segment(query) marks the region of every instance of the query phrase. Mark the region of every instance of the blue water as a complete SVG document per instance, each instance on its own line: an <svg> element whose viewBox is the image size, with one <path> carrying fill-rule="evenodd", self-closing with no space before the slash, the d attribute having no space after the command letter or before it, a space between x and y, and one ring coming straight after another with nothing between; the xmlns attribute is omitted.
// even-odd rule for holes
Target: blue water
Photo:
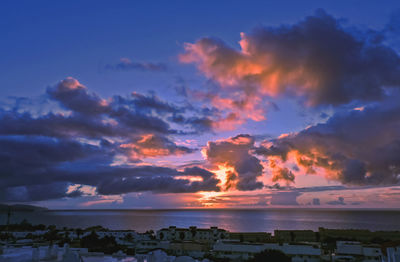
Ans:
<svg viewBox="0 0 400 262"><path fill-rule="evenodd" d="M89 210L33 212L16 212L12 214L11 223L19 222L25 219L34 224L53 224L59 227L85 228L90 226L99 225L112 229L130 229L142 232L151 229L155 230L173 225L180 227L196 226L205 228L216 226L230 231L251 232L256 232L260 231L271 232L276 229L307 229L316 230L320 227L340 229L348 229L393 230L400 230L400 211L352 210L304 210L299 209L259 210L230 210L219 209L215 210L130 210L126 211L114 210L103 210L99 211ZM0 213L0 224L6 224L6 213Z"/></svg>

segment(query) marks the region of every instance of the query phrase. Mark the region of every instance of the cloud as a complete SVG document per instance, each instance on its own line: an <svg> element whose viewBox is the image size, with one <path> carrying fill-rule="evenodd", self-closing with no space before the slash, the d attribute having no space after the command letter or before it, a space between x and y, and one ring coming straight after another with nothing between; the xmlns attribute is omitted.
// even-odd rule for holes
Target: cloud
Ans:
<svg viewBox="0 0 400 262"><path fill-rule="evenodd" d="M186 115L187 112L194 114L198 112L187 105L179 106L161 100L153 94L147 95L132 93L130 97L115 96L105 100L95 93L89 92L87 88L74 78L66 78L53 87L48 88L46 94L50 100L57 103L60 108L53 108L52 111L40 114L16 107L9 109L0 108L0 164L2 168L0 175L0 201L40 201L48 199L79 197L83 194L81 190L69 191L70 186L79 184L96 188L98 193L108 195L147 191L158 193L176 193L206 191L219 191L218 180L213 173L199 167L193 166L181 169L153 166L147 166L142 162L144 158L188 154L197 150L176 143L173 136L191 132L191 124ZM181 114L183 118L182 126L173 121L173 116Z"/></svg>
<svg viewBox="0 0 400 262"><path fill-rule="evenodd" d="M47 93L51 99L57 101L65 108L81 114L96 115L109 112L111 109L108 104L106 100L100 98L97 94L89 93L86 87L81 84L78 80L71 77L69 77L59 82L55 87L50 87L47 89Z"/></svg>
<svg viewBox="0 0 400 262"><path fill-rule="evenodd" d="M280 181L278 180L283 180L287 182L294 182L295 178L295 175L287 168L278 168L274 170L273 169L273 174L272 181L275 182Z"/></svg>
<svg viewBox="0 0 400 262"><path fill-rule="evenodd" d="M68 193L68 188L69 184L62 182L53 182L55 183L36 185L28 185L13 187L6 188L1 191L0 196L0 201L15 202L23 202L40 201L52 199L58 199L67 197L70 198L74 198L82 196L82 192L78 190Z"/></svg>
<svg viewBox="0 0 400 262"><path fill-rule="evenodd" d="M243 135L243 134L223 140L219 140L214 142L210 141L202 151L208 161L217 167L222 168L220 167L231 169L231 170L226 171L227 180L225 186L228 188L235 187L239 190L253 190L263 188L263 183L256 180L261 177L263 172L263 167L261 164L259 159L251 155L249 152L254 146L254 138L249 135Z"/></svg>
<svg viewBox="0 0 400 262"><path fill-rule="evenodd" d="M134 62L132 61L128 58L121 58L119 63L115 64L109 64L105 66L105 69L109 70L120 71L128 71L133 70L146 71L159 72L163 72L167 71L167 65L163 63L140 62Z"/></svg>
<svg viewBox="0 0 400 262"><path fill-rule="evenodd" d="M206 191L219 191L218 183L220 182L213 173L199 167L184 168L183 172L172 168L152 166L138 166L112 165L112 160L116 153L114 149L108 145L89 145L70 140L38 137L24 138L19 136L0 138L0 163L2 167L0 191L0 201L39 201L49 199L79 196L79 192L68 192L69 186L74 184L89 185L97 188L97 193L105 195L147 191L158 193L176 193Z"/></svg>
<svg viewBox="0 0 400 262"><path fill-rule="evenodd" d="M148 134L141 136L138 140L133 143L122 144L121 147L130 151L131 157L135 158L148 157L153 157L173 155L181 155L194 152L196 150L183 146L179 146L177 145L166 137L162 136L157 136L153 134Z"/></svg>
<svg viewBox="0 0 400 262"><path fill-rule="evenodd" d="M330 205L346 205L346 204L343 197L338 197L338 199L333 201L328 201L327 204Z"/></svg>
<svg viewBox="0 0 400 262"><path fill-rule="evenodd" d="M326 123L317 124L299 132L291 134L269 141L265 141L261 147L255 149L255 153L264 156L271 161L276 161L280 167L287 162L295 162L301 171L292 170L294 174L304 173L313 174L323 174L329 179L337 180L344 184L355 185L391 185L399 183L400 165L400 109L397 102L384 101L386 102L366 107L362 111L354 110L334 114ZM393 100L399 101L394 96Z"/></svg>
<svg viewBox="0 0 400 262"><path fill-rule="evenodd" d="M157 193L188 193L202 191L219 191L220 189L217 185L220 181L216 179L214 174L204 169L197 167L187 168L182 172L167 168L160 168L148 166L149 167L139 167L128 171L126 176L118 176L108 175L107 178L97 185L97 189L98 193L106 195L113 194L121 194L133 192L151 191ZM186 177L199 177L201 180L192 181Z"/></svg>
<svg viewBox="0 0 400 262"><path fill-rule="evenodd" d="M119 129L126 129L129 133L148 132L146 131L168 134L191 134L212 131L217 122L221 120L217 110L212 110L205 107L201 109L195 108L190 104L185 102L179 106L162 100L153 93L146 95L135 92L132 92L129 97L117 96L106 99L101 98L98 94L89 92L87 88L77 80L71 77L68 77L57 84L56 86L47 88L47 94L51 100L58 102L62 108L69 111L68 116L72 119L84 119L91 123L97 121L104 126L107 124L110 128ZM175 125L180 130L171 129L171 125ZM98 116L94 119L90 119L89 116Z"/></svg>
<svg viewBox="0 0 400 262"><path fill-rule="evenodd" d="M320 199L318 198L313 198L312 203L312 205L320 205Z"/></svg>
<svg viewBox="0 0 400 262"><path fill-rule="evenodd" d="M289 205L294 206L299 205L296 199L298 199L296 198L302 194L298 192L286 192L282 191L284 192L277 192L273 194L272 195L270 203L272 205L287 206Z"/></svg>
<svg viewBox="0 0 400 262"><path fill-rule="evenodd" d="M354 101L377 101L385 97L385 88L398 88L400 84L400 58L397 52L385 44L384 33L371 30L362 30L344 27L339 20L319 9L315 13L294 24L271 27L258 27L249 33L241 33L240 50L231 47L221 40L216 38L202 38L194 43L186 43L184 47L185 51L179 57L181 62L195 64L200 71L208 78L219 84L220 88L217 93L213 93L215 100L224 100L226 103L214 103L222 106L227 105L245 111L257 121L262 119L257 116L265 116L265 111L261 106L265 98L288 97L296 97L306 105L312 107L332 105L336 106L350 103Z"/></svg>

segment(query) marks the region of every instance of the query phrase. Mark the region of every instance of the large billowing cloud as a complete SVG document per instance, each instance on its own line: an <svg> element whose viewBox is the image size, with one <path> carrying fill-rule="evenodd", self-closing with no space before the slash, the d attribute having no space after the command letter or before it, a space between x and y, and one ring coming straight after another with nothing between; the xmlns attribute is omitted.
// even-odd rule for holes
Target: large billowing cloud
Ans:
<svg viewBox="0 0 400 262"><path fill-rule="evenodd" d="M220 169L225 169L227 178L226 184L226 188L234 187L240 190L253 190L263 188L263 183L257 180L263 175L263 167L261 164L259 159L250 154L250 150L254 147L254 138L248 135L239 135L224 140L220 140L213 142L208 142L207 146L202 151L208 161Z"/></svg>
<svg viewBox="0 0 400 262"><path fill-rule="evenodd" d="M400 88L400 55L388 45L384 32L345 27L341 21L318 9L315 14L307 17L296 24L271 27L258 27L249 33L241 33L240 49L233 48L218 38L203 38L194 43L185 43L185 53L180 55L180 62L195 64L202 73L217 84L213 90L195 93L197 97L209 100L217 109L235 114L234 125L242 124L248 119L259 121L265 119L266 106L270 99L280 97L294 97L306 106L315 107L330 106L334 108L343 105L371 105L346 113L335 114L327 123L316 125L295 134L283 135L272 141L266 141L256 150L251 150L252 145L243 150L230 139L226 141L210 142L205 152L208 159L215 164L227 165L235 170L228 175L228 182L240 176L236 166L225 159L256 161L252 153L266 156L268 170L274 182L278 181L295 182L295 175L300 173L323 174L330 179L338 180L344 184L361 185L395 184L399 182L400 169L399 154L400 135L398 114L400 113L397 106L385 107L385 100Z"/></svg>
<svg viewBox="0 0 400 262"><path fill-rule="evenodd" d="M257 154L265 156L271 161L279 162L282 166L287 162L294 161L302 172L313 174L324 174L330 179L338 180L344 184L357 185L379 185L396 184L400 182L400 109L397 101L391 106L389 102L384 105L380 104L366 107L362 110L353 110L349 112L337 113L326 122L308 128L300 132L287 135L271 141L265 141L262 146L254 150ZM293 173L299 173L293 169Z"/></svg>
<svg viewBox="0 0 400 262"><path fill-rule="evenodd" d="M264 110L265 100L260 98L270 98L285 96L295 96L307 106L340 105L356 101L376 101L385 96L385 88L398 88L400 84L400 58L397 52L385 44L384 34L370 30L366 31L345 28L339 21L322 10L318 10L313 16L309 16L296 24L273 27L258 27L249 33L241 33L240 50L230 47L221 40L214 38L203 38L194 43L186 43L184 53L180 56L180 60L185 63L194 63L204 75L218 83L221 87L217 94L212 94L212 101L221 107L230 107L233 112L239 111L246 119L250 118L257 121L265 118Z"/></svg>
<svg viewBox="0 0 400 262"><path fill-rule="evenodd" d="M65 197L75 197L81 195L68 192L69 186L76 184L89 185L97 188L98 194L121 194L131 192L149 191L159 193L176 193L206 191L219 191L219 180L215 178L215 174L199 167L187 168L181 171L172 168L152 166L142 166L112 165L112 160L117 152L108 144L94 145L82 144L73 140L65 139L46 138L34 136L28 138L18 137L0 137L0 161L2 168L0 175L1 184L0 189L0 199L4 201L35 201Z"/></svg>
<svg viewBox="0 0 400 262"><path fill-rule="evenodd" d="M149 96L134 93L129 97L116 96L109 99L103 99L95 93L90 93L86 87L73 78L67 78L55 86L47 89L48 98L62 106L60 111L38 114L16 108L9 110L0 108L0 163L2 167L0 174L0 201L36 201L66 197L76 197L84 194L78 189L71 193L70 186L78 184L91 186L97 189L98 194L122 194L132 192L149 191L159 193L172 193L207 191L219 191L218 180L213 173L199 167L193 167L180 170L168 167L160 167L137 163L148 157L159 157L192 153L197 149L175 144L173 136L192 132L190 121L184 115L188 109L164 102L153 95ZM182 125L177 125L173 118L180 113L184 119Z"/></svg>
<svg viewBox="0 0 400 262"><path fill-rule="evenodd" d="M63 109L68 110L70 114L63 114L60 118L69 118L71 122L78 121L80 125L86 122L96 124L98 130L103 130L105 136L110 135L107 131L120 136L128 137L130 133L134 135L151 133L162 134L190 134L204 132L212 130L212 123L215 121L214 116L217 112L204 109L199 111L188 104L180 106L163 101L154 95L145 95L135 92L131 93L130 97L115 96L105 100L95 93L91 93L87 88L74 78L68 77L53 87L47 88L47 93L52 100L56 101L61 105ZM56 114L42 115L40 119L52 118ZM88 133L94 130L89 127L85 127ZM174 129L170 126L177 124L179 129ZM29 114L25 114L28 119ZM59 113L56 117L60 117Z"/></svg>

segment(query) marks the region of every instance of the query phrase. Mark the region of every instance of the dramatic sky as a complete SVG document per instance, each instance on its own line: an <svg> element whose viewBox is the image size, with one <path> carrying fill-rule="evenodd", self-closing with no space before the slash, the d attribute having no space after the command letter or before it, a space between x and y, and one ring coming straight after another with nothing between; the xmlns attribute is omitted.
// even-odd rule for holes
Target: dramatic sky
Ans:
<svg viewBox="0 0 400 262"><path fill-rule="evenodd" d="M308 208L400 208L400 1L158 1L17 1L0 2L0 202L33 204L54 208L269 208L289 207Z"/></svg>

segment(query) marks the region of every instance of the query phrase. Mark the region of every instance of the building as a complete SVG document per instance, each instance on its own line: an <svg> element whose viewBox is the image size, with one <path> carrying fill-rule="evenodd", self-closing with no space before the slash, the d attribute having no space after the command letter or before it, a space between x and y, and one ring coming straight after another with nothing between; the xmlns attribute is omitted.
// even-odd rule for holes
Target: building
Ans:
<svg viewBox="0 0 400 262"><path fill-rule="evenodd" d="M272 238L271 233L261 232L230 232L228 238L232 240L237 240L241 242L264 243L270 242Z"/></svg>
<svg viewBox="0 0 400 262"><path fill-rule="evenodd" d="M387 255L387 262L400 262L400 246L396 247L389 247L386 249Z"/></svg>
<svg viewBox="0 0 400 262"><path fill-rule="evenodd" d="M174 242L170 242L167 251L172 254L176 256L189 256L195 258L203 258L206 253L209 249L207 244L198 242L188 241L190 242L184 241L176 241Z"/></svg>
<svg viewBox="0 0 400 262"><path fill-rule="evenodd" d="M149 240L144 240L136 243L135 252L141 254L147 253L154 250L160 249L164 250L168 250L169 248L170 243L169 241Z"/></svg>
<svg viewBox="0 0 400 262"><path fill-rule="evenodd" d="M170 226L169 228L165 228L157 231L156 237L158 240L169 241L194 241L199 242L212 243L218 240L225 239L229 238L229 232L225 230L215 227L211 227L208 229L204 229L198 228L193 226L189 228L178 228L174 226Z"/></svg>
<svg viewBox="0 0 400 262"><path fill-rule="evenodd" d="M383 257L382 252L380 246L376 245L363 245L359 242L353 241L336 241L336 248L335 252L332 257L333 257L332 261L355 261L372 262L383 261Z"/></svg>
<svg viewBox="0 0 400 262"><path fill-rule="evenodd" d="M257 243L247 243L235 241L217 241L214 245L212 252L213 255L218 258L228 258L234 260L246 260L252 257L256 254L261 252L265 250L278 250L291 257L293 262L315 262L320 261L321 255L321 249L318 247L307 245L295 245L285 244L269 243L265 244Z"/></svg>

